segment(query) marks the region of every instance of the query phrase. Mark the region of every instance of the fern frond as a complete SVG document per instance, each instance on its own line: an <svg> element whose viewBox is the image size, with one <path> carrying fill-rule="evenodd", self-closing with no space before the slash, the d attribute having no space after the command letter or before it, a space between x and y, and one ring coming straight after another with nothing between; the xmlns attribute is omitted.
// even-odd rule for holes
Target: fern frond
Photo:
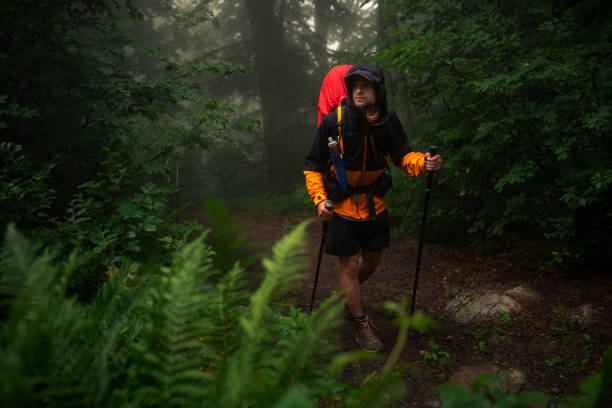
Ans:
<svg viewBox="0 0 612 408"><path fill-rule="evenodd" d="M151 303L143 313L148 314L150 320L143 329L138 342L131 345L135 356L129 371L130 383L135 401L147 405L152 404L166 406L177 405L178 400L192 405L206 398L210 384L210 374L202 370L212 360L217 360L215 349L202 340L209 327L210 319L203 318L202 310L214 305L210 292L214 289L210 282L211 277L219 273L212 269L211 253L204 243L205 233L176 254L170 267L162 269L151 295Z"/></svg>
<svg viewBox="0 0 612 408"><path fill-rule="evenodd" d="M52 265L52 256L47 252L35 258L35 248L12 227L8 227L1 267L3 278L12 277L3 282L11 282L13 278L21 278L21 284L4 286L3 292L10 292L10 306L7 317L2 324L2 347L0 351L0 369L3 386L2 399L20 405L24 403L24 397L35 405L44 400L66 400L78 401L85 393L79 379L86 371L91 360L85 335L91 326L84 313L82 306L73 299L66 299L67 278L76 263L74 254L66 264Z"/></svg>
<svg viewBox="0 0 612 408"><path fill-rule="evenodd" d="M231 407L258 406L311 406L318 398L344 396L347 386L338 382L333 370L324 370L334 343L329 331L338 324L340 303L331 297L311 317L294 308L279 314L275 301L286 294L300 277L304 262L300 255L304 247L305 222L274 245L271 258L263 261L265 276L259 288L251 295L245 288L247 282L241 263L235 263L228 271L214 268L212 249L205 244L206 233L174 254L170 267L144 271L138 265L125 263L119 272L112 274L90 305L84 305L67 296L68 276L79 268L80 258L75 252L66 262L56 262L48 251L37 257L39 251L13 229L8 231L0 267L0 296L4 301L6 319L0 320L0 403L9 406L191 406L205 405ZM363 394L371 401L383 393L381 381ZM359 399L361 394L356 391L349 396Z"/></svg>
<svg viewBox="0 0 612 408"><path fill-rule="evenodd" d="M291 398L306 394L309 401L345 387L334 385L338 381L322 371L323 362L333 347L333 341L329 335L330 329L338 324L340 304L334 299L330 299L311 318L296 309L290 309L288 317L271 309L272 301L287 293L295 281L303 276L300 271L304 263L298 258L303 248L306 223L303 223L277 243L273 250L273 257L263 261L266 272L263 282L251 299L250 304L240 321L245 334L240 347L228 361L227 367L222 373L224 377L218 406L240 406L244 404L253 404L259 406L272 406L285 403ZM293 390L288 394L283 393L287 390Z"/></svg>
<svg viewBox="0 0 612 408"><path fill-rule="evenodd" d="M86 306L88 316L94 324L91 337L93 342L91 349L96 351L91 367L83 381L87 386L88 391L86 404L90 406L110 406L115 405L112 400L113 392L112 387L115 381L119 381L124 374L125 366L127 362L125 343L132 341L136 338L142 326L141 321L136 312L150 287L148 282L139 280L135 281L139 268L137 264L126 263L116 272L111 274L90 305Z"/></svg>
<svg viewBox="0 0 612 408"><path fill-rule="evenodd" d="M273 300L288 292L296 281L304 276L298 273L305 265L304 259L298 256L303 253L305 242L305 230L308 220L300 224L292 231L275 244L272 251L273 255L271 259L263 259L262 263L266 271L264 279L258 290L251 297L248 317L241 319L241 324L252 341L258 341L260 334L259 329L263 328L263 319L264 311Z"/></svg>

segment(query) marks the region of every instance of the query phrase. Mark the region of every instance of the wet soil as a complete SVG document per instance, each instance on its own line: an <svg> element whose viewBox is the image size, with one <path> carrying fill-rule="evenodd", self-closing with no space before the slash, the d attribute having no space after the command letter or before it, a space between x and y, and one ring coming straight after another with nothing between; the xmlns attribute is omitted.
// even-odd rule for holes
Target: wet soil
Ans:
<svg viewBox="0 0 612 408"><path fill-rule="evenodd" d="M516 368L525 374L526 380L520 391L540 391L552 396L555 401L565 401L568 395L578 394L580 381L598 370L602 353L612 342L612 275L608 265L596 264L576 266L562 271L549 268L536 244L524 245L509 253L478 254L469 248L426 243L423 253L415 308L435 320L440 327L425 334L411 333L397 365L405 395L401 406L429 406L436 398L436 386L446 382L459 367L493 364L501 368ZM393 240L376 272L362 287L364 306L374 322L387 350L378 359L364 360L344 371L342 380L356 387L367 376L384 365L386 357L395 344L398 332L391 315L382 307L385 301L410 302L413 288L418 244L417 239L407 236ZM520 286L533 295L522 302L522 313L479 323L457 324L445 311L446 305L460 292L474 290L507 290ZM233 215L242 223L248 242L255 243L264 255L274 243L294 226L308 217L254 212L239 212ZM308 276L292 294L296 306L308 311L316 262L321 238L321 223L313 222L308 226L306 255L309 260ZM337 290L338 259L324 254L322 262L314 307ZM354 326L346 321L340 329L339 351L357 350L359 346L354 342ZM591 321L576 321L571 317L575 310L587 303L596 312ZM436 358L430 353L438 351Z"/></svg>

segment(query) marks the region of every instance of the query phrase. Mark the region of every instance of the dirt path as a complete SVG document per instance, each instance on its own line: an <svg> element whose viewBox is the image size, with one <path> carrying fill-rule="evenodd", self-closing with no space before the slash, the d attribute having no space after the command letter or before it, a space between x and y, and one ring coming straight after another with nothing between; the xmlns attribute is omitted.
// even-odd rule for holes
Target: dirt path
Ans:
<svg viewBox="0 0 612 408"><path fill-rule="evenodd" d="M538 259L535 252L531 259L503 254L492 256L478 255L466 248L455 248L429 244L424 248L416 308L439 322L440 328L425 335L411 334L397 367L407 394L402 406L435 406L435 386L445 382L462 367L489 364L502 368L515 368L524 373L526 379L520 390L538 390L554 396L559 402L578 391L579 381L597 370L602 352L612 341L612 275L603 267L579 271L574 278L543 269L543 264L531 260ZM375 275L363 286L364 305L373 318L381 338L389 352L395 343L398 330L381 306L386 300L410 302L418 244L414 238L404 237L391 242ZM457 324L444 310L455 294L472 290L506 290L516 287L525 288L531 295L520 314L504 316L483 323ZM248 241L257 243L264 252L278 239L305 218L261 213L241 212L235 214L244 225ZM307 255L310 260L309 277L295 293L298 306L307 311L310 300L315 266L320 241L321 223L315 222L308 227ZM336 290L338 263L336 257L323 256L315 306ZM367 360L346 370L343 380L356 386L370 372L381 367L386 356L378 360ZM353 327L347 321L341 328L340 351L358 349L353 337ZM582 305L589 305L594 314L590 322L577 323L571 315ZM447 362L444 353L448 353L451 361Z"/></svg>

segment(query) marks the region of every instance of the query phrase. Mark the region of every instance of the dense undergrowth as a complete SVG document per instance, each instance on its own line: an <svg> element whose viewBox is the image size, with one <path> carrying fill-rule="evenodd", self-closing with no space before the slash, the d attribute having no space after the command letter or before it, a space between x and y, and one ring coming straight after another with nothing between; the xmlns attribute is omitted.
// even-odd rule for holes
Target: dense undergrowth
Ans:
<svg viewBox="0 0 612 408"><path fill-rule="evenodd" d="M352 407L393 406L403 390L395 367L406 339L409 326L425 331L430 323L421 314L408 319L404 308L396 304L387 305L398 318L400 329L397 341L380 372L370 374L356 390L338 380L344 366L359 359L359 353L334 354L334 329L339 322L341 303L332 297L310 316L280 301L300 278L303 260L300 256L306 223L302 223L273 247L271 257L262 261L266 274L259 280L250 280L239 260L223 270L215 266L215 251L206 243L207 233L203 234L173 253L169 265L142 265L128 261L110 272L105 283L90 303L82 303L68 293L70 277L84 265L76 250L68 259L58 259L57 254L31 244L11 226L7 229L0 267L0 402L7 406L181 406L275 407L346 406ZM456 386L439 388L443 407L529 407L531 403L547 401L544 395L506 395L493 378L484 377L469 391ZM604 356L601 372L583 385L584 396L578 398L568 407L603 407L612 378L612 348Z"/></svg>
<svg viewBox="0 0 612 408"><path fill-rule="evenodd" d="M504 245L513 239L535 240L548 251L546 257L555 262L606 256L610 251L610 199L612 195L611 125L612 75L609 47L612 37L612 9L606 2L598 0L533 2L522 0L491 2L465 1L444 2L424 0L407 2L391 0L380 2L385 24L376 47L366 57L375 59L390 72L392 99L407 117L408 131L417 150L425 152L432 143L438 146L445 163L437 175L436 198L431 207L431 230L441 235L474 239L485 245ZM405 228L413 229L422 208L421 185L394 178L395 185L403 193L394 200L406 215Z"/></svg>
<svg viewBox="0 0 612 408"><path fill-rule="evenodd" d="M316 401L359 407L385 405L397 396L394 372L390 369L398 357L391 358L379 376L370 378L361 389L353 389L338 381L338 371L358 356L346 353L335 358L329 353L335 347L331 329L338 324L341 304L331 299L309 316L294 308L286 309L285 302L278 302L302 276L300 250L304 243L304 223L273 246L272 258L264 259L265 275L260 282L249 281L242 265L238 262L223 271L214 266L214 254L204 234L173 254L169 266L146 267L129 261L110 273L107 281L90 303L82 303L68 293L69 278L83 265L77 251L63 261L47 250L40 252L12 227L7 230L0 268L0 304L2 315L0 346L0 401L7 406L313 406ZM418 316L413 322L423 328L427 321ZM403 319L404 334L409 320Z"/></svg>

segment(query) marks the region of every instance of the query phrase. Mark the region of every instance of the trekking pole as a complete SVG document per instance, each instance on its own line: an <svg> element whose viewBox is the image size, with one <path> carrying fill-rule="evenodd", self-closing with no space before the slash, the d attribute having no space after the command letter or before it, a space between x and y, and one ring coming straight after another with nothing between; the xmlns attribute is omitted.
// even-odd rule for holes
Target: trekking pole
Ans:
<svg viewBox="0 0 612 408"><path fill-rule="evenodd" d="M429 171L427 174L427 184L425 198L424 209L421 228L417 260L415 277L414 281L412 298L410 312L410 316L413 316L415 304L417 287L418 282L421 259L425 229L426 222L428 211L430 194L433 178L433 172ZM436 156L437 146L430 146L430 157Z"/></svg>
<svg viewBox="0 0 612 408"><path fill-rule="evenodd" d="M322 233L320 246L319 250L317 263L314 281L312 294L309 311L309 315L312 312L315 296L318 280L323 251L324 246L325 242L328 225L328 221L324 221L322 224ZM333 203L330 201L326 201L324 205L326 209L330 211L333 210Z"/></svg>

